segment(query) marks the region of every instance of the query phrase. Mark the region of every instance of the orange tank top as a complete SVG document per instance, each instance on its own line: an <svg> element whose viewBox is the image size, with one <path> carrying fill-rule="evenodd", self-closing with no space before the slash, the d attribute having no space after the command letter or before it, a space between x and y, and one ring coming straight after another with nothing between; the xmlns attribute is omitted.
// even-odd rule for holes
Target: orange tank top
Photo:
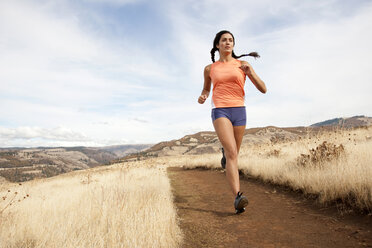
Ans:
<svg viewBox="0 0 372 248"><path fill-rule="evenodd" d="M211 65L210 75L213 86L212 107L213 108L240 107L244 106L244 97L245 95L244 88L246 76L244 72L240 69L241 63L239 60L235 59L228 62L223 62L217 61Z"/></svg>

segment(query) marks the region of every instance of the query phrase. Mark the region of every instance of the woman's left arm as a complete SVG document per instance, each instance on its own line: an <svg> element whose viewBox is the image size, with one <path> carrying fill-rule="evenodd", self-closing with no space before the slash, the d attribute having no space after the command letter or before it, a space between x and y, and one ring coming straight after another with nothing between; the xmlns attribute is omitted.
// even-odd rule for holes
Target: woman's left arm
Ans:
<svg viewBox="0 0 372 248"><path fill-rule="evenodd" d="M252 67L249 63L245 61L241 61L241 67L240 67L243 71L249 78L259 91L263 93L266 93L267 91L265 83L263 82L255 72Z"/></svg>

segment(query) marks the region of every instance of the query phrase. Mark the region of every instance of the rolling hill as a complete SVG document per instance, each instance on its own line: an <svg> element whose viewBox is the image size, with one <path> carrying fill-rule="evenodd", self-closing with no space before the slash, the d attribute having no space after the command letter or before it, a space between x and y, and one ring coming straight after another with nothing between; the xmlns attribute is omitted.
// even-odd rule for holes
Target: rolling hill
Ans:
<svg viewBox="0 0 372 248"><path fill-rule="evenodd" d="M0 176L10 181L19 182L35 179L33 178L49 177L75 170L81 170L101 165L109 164L111 161L131 153L140 151L151 146L143 144L141 145L128 145L101 147L62 147L52 148L48 147L28 148L0 148Z"/></svg>

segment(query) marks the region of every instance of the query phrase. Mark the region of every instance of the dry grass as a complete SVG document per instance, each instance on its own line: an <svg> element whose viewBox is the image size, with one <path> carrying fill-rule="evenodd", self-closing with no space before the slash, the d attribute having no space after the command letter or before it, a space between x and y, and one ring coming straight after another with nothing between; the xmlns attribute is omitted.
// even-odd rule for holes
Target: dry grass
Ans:
<svg viewBox="0 0 372 248"><path fill-rule="evenodd" d="M300 190L306 194L316 195L321 203L326 204L337 200L362 210L372 211L372 129L363 128L350 131L342 130L320 133L291 142L245 146L241 148L239 159L239 168L244 174L255 177L267 182L288 186L295 190ZM186 156L170 159L170 163L189 168L203 167L208 168L220 168L221 154L210 154L197 156Z"/></svg>
<svg viewBox="0 0 372 248"><path fill-rule="evenodd" d="M1 185L0 196L7 195L8 190L20 192L19 196L27 193L30 197L9 206L0 215L0 247L117 247L178 247L182 240L181 231L177 224L176 213L173 202L169 180L164 169L153 165L149 168L139 162L130 164L117 164L109 167L99 168L71 173L48 179L31 181L20 185L15 184ZM7 205L4 201L0 207Z"/></svg>
<svg viewBox="0 0 372 248"><path fill-rule="evenodd" d="M31 181L21 184L0 183L0 247L140 247L178 247L182 241L182 234L177 222L169 180L164 169L169 166L182 166L188 168L200 167L214 169L220 169L221 154L204 154L183 156L163 157L137 162L121 164L70 173L51 178ZM342 130L308 136L299 140L283 143L242 146L239 158L239 167L244 174L258 178L264 181L287 186L305 193L319 196L320 202L325 203L339 200L363 210L372 211L372 129L360 129L351 131Z"/></svg>

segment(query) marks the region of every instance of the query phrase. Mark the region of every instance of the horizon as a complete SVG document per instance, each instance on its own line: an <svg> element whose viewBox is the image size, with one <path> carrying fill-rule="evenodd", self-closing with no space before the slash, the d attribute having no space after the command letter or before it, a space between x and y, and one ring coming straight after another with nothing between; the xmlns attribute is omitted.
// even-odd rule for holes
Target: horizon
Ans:
<svg viewBox="0 0 372 248"><path fill-rule="evenodd" d="M367 0L348 1L336 0L303 2L294 0L283 2L237 0L232 5L223 1L193 0L186 2L134 0L41 0L19 1L5 0L0 2L0 130L0 147L96 147L131 144L154 144L202 131L214 131L210 116L210 97L203 106L196 102L203 88L203 69L210 61L210 51L215 33L224 29L231 31L236 38L235 53L240 54L256 51L262 56L257 60L247 57L242 58L250 63L267 86L268 92L264 95L257 91L248 78L245 86L247 118L247 129L262 126L306 126L337 116L353 116L357 113L372 117L372 102L369 95L372 90L372 66L368 59L372 56L372 3Z"/></svg>
<svg viewBox="0 0 372 248"><path fill-rule="evenodd" d="M203 130L194 133L190 133L186 134L181 137L177 137L173 139L169 140L164 140L154 143L148 143L122 144L118 144L103 146L44 146L24 147L20 146L14 147L0 147L0 149L43 149L64 148L103 148L125 146L134 146L149 145L153 146L159 144L159 143L168 142L181 139L187 136L194 135L201 132L215 132L214 130L210 131L211 130ZM281 129L291 128L295 128L312 127L312 124L313 125L333 120L338 119L345 119L357 117L361 117L372 118L368 116L364 115L352 115L354 116L346 117L337 117L318 122L305 126L276 126L270 125L266 126L250 127L245 129L245 130L254 129L273 127Z"/></svg>

